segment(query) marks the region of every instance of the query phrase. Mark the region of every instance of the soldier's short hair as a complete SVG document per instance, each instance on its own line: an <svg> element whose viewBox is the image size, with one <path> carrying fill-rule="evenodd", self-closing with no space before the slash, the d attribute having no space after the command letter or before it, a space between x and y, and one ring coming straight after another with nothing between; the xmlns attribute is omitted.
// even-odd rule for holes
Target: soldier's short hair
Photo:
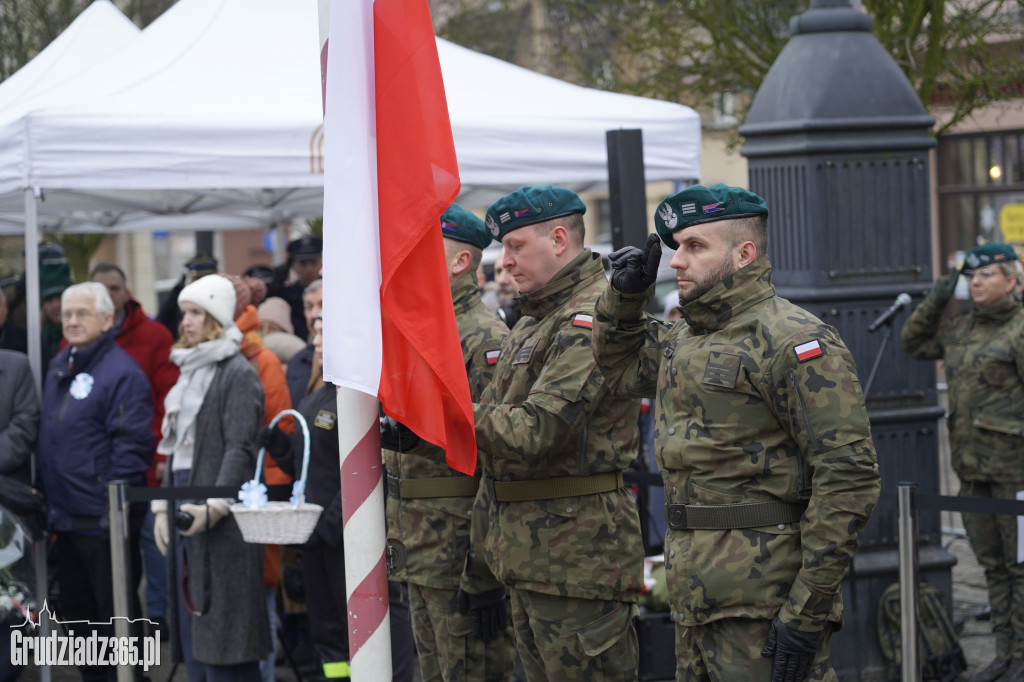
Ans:
<svg viewBox="0 0 1024 682"><path fill-rule="evenodd" d="M482 250L467 242L453 239L445 237L443 240L446 258L450 259L457 253L464 250L470 254L470 266L467 271L475 274L482 260Z"/></svg>
<svg viewBox="0 0 1024 682"><path fill-rule="evenodd" d="M583 215L579 213L574 213L546 221L538 223L531 226L535 233L542 236L547 234L558 225L565 227L568 233L571 245L578 248L582 248L584 243L585 235L585 226Z"/></svg>
<svg viewBox="0 0 1024 682"><path fill-rule="evenodd" d="M757 256L767 253L768 243L767 215L756 215L725 221L721 224L727 229L732 246L736 246L745 241L753 242L757 250Z"/></svg>

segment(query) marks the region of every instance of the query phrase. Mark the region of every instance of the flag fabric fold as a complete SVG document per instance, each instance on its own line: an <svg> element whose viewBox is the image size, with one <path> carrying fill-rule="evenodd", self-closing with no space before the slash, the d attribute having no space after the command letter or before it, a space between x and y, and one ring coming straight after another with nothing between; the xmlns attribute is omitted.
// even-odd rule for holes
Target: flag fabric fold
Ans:
<svg viewBox="0 0 1024 682"><path fill-rule="evenodd" d="M471 401L451 299L439 222L441 213L454 201L460 188L456 158L436 45L427 0L350 0L332 3L325 94L324 321L325 329L324 376L334 383L379 396L385 412L402 422L424 439L445 448L450 466L469 475L475 471L476 450ZM334 21L336 12L347 16L344 22Z"/></svg>

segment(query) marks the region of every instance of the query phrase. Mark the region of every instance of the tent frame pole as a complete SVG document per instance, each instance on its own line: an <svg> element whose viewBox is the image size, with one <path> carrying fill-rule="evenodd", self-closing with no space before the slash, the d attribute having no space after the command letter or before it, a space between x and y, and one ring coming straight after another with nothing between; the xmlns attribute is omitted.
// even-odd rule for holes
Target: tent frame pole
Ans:
<svg viewBox="0 0 1024 682"><path fill-rule="evenodd" d="M24 235L26 308L26 322L29 332L27 342L30 367L40 401L42 394L41 324L40 316L41 304L40 298L38 220L37 200L42 195L39 188L29 187L24 190L25 231ZM32 550L36 589L37 611L41 610L48 597L47 543L45 536L33 544ZM49 618L41 619L39 635L45 639L49 634L51 626ZM41 682L51 682L51 668L45 663L40 670ZM37 463L35 452L31 460L31 470L32 482L37 478Z"/></svg>

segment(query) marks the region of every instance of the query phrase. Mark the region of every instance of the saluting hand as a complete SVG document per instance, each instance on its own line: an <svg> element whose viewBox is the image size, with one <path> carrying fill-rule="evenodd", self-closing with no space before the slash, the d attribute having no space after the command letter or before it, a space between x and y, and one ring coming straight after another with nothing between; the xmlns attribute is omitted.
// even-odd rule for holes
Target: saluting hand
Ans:
<svg viewBox="0 0 1024 682"><path fill-rule="evenodd" d="M948 274L942 277L938 278L928 296L936 304L938 308L944 308L954 295L960 274L960 268L954 267Z"/></svg>
<svg viewBox="0 0 1024 682"><path fill-rule="evenodd" d="M660 238L655 234L649 234L643 251L636 247L628 246L611 253L609 257L612 269L611 281L614 288L618 291L625 294L639 294L644 292L656 282L658 268L661 256L661 245Z"/></svg>

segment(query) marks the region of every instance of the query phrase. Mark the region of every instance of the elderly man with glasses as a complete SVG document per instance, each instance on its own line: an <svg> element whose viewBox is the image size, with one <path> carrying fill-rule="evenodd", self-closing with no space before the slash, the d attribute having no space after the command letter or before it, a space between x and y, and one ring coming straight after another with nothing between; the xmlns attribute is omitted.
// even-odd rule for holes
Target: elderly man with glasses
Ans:
<svg viewBox="0 0 1024 682"><path fill-rule="evenodd" d="M63 621L107 622L113 614L107 483L122 479L130 485L144 486L154 451L150 381L132 358L114 342L113 320L114 306L105 286L95 281L69 286L62 294L61 309L62 330L68 345L51 361L44 383L38 447L40 482L47 499L48 529L56 535L54 551L60 600L55 610ZM111 669L101 667L81 667L85 681L108 679ZM145 511L144 507L131 514L130 542L137 547L139 526ZM110 635L110 625L95 628L102 635Z"/></svg>

